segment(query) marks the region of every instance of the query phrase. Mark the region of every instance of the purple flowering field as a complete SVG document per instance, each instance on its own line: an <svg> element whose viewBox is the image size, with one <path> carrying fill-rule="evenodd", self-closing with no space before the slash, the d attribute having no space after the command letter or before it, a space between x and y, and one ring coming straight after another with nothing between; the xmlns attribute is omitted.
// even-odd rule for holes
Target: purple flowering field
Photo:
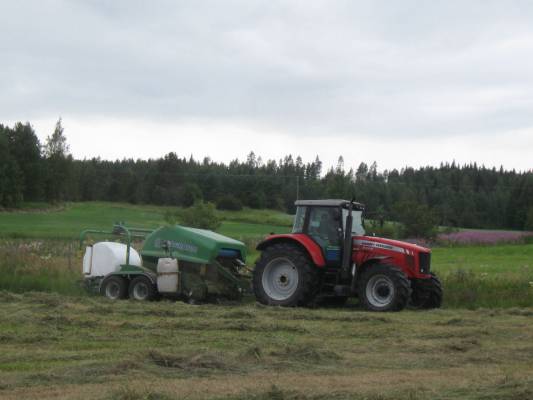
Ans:
<svg viewBox="0 0 533 400"><path fill-rule="evenodd" d="M459 232L447 233L442 233L437 236L438 241L450 244L466 245L471 244L488 244L486 245L501 243L510 243L519 242L529 236L533 236L533 232L510 231L492 230L464 230Z"/></svg>

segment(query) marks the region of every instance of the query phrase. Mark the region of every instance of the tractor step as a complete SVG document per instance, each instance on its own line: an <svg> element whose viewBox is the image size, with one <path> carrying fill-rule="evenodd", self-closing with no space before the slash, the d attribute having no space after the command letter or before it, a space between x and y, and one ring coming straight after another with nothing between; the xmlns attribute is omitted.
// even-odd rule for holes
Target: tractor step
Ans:
<svg viewBox="0 0 533 400"><path fill-rule="evenodd" d="M339 297L350 296L351 289L349 285L343 285L339 283L340 278L340 274L341 270L338 268L329 268L324 271L320 291L321 295L326 296L335 296Z"/></svg>

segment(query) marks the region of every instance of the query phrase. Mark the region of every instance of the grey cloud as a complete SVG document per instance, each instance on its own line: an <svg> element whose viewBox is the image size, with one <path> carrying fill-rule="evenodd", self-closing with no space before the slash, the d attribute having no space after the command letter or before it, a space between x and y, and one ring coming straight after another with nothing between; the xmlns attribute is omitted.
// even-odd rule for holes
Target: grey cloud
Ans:
<svg viewBox="0 0 533 400"><path fill-rule="evenodd" d="M497 134L507 130L533 126L533 3L528 1L454 1L438 3L425 1L379 2L329 1L57 1L1 2L0 7L0 50L2 57L0 80L0 119L35 118L66 114L169 120L196 118L247 121L250 125L267 126L294 134L392 135Z"/></svg>

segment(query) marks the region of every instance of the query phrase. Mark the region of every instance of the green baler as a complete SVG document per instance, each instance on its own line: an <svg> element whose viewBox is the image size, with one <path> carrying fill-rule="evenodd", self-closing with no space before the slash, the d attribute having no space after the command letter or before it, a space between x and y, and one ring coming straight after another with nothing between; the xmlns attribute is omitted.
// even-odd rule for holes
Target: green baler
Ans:
<svg viewBox="0 0 533 400"><path fill-rule="evenodd" d="M204 300L210 293L231 298L239 298L249 285L241 273L246 257L246 248L243 243L211 231L175 225L163 227L153 230L127 227L123 224L115 224L112 231L86 230L80 234L80 247L88 235L98 234L120 238L123 243L109 242L99 242L87 247L84 258L83 270L87 287L96 289L109 298L116 299L129 297L140 300L149 300L161 294L193 300ZM131 246L134 239L145 240L139 253Z"/></svg>

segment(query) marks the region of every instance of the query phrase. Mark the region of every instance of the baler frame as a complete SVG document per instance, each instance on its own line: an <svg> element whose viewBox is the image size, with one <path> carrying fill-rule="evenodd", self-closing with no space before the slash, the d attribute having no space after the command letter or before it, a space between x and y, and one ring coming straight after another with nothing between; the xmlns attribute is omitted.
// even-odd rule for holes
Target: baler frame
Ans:
<svg viewBox="0 0 533 400"><path fill-rule="evenodd" d="M86 278L87 287L90 289L100 288L108 277L117 276L130 280L135 277L141 275L146 276L155 286L157 281L157 271L143 265L139 266L130 264L130 255L133 239L140 239L144 240L157 229L152 229L133 227L128 227L123 223L114 223L112 230L92 229L85 229L80 233L79 244L81 249L85 241L89 235L101 235L119 237L126 245L126 256L125 263L120 265L120 270L112 272L103 277L93 278ZM209 264L215 267L218 272L222 276L230 283L240 295L251 290L241 280L217 259L213 259ZM170 241L166 241L169 243L160 247L168 253L168 257L180 260L179 256L173 257L173 249ZM208 264L199 264L200 268L204 265L209 265Z"/></svg>

